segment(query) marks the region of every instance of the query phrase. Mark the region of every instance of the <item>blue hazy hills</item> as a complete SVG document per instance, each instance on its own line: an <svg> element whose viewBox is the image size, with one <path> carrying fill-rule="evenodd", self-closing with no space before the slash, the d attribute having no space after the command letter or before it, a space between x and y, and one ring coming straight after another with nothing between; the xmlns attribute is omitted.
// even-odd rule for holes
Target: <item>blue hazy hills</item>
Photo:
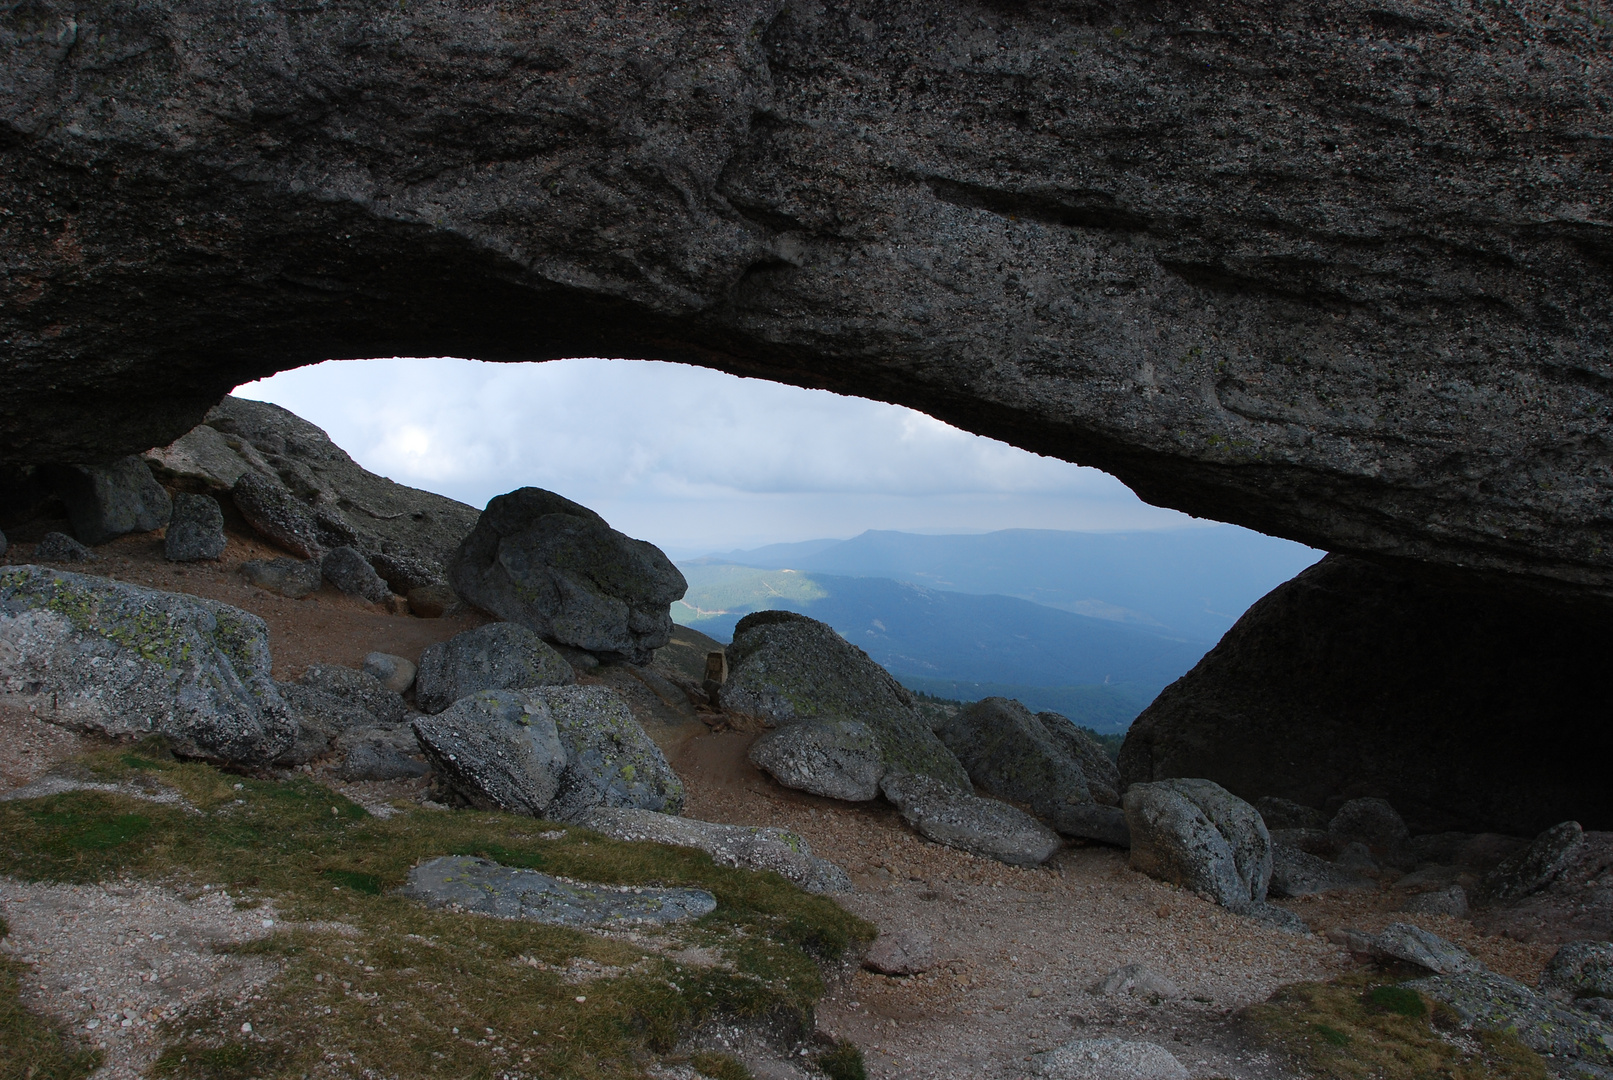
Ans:
<svg viewBox="0 0 1613 1080"><path fill-rule="evenodd" d="M967 701L997 694L1019 698L1034 708L1052 708L1101 731L1121 730L1163 687L1188 670L1252 602L1320 557L1311 549L1228 525L1161 532L1106 534L1017 529L976 535L929 535L872 530L848 540L818 540L728 552L678 563L691 588L672 612L676 620L725 641L744 613L769 608L796 610L826 622L915 690Z"/></svg>

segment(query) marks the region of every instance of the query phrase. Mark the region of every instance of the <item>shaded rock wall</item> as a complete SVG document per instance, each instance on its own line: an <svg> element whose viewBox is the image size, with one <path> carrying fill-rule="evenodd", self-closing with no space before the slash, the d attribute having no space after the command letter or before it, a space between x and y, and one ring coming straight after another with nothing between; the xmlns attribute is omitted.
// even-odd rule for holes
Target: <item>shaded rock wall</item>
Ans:
<svg viewBox="0 0 1613 1080"><path fill-rule="evenodd" d="M679 360L913 405L969 429L1117 473L1149 500L1327 547L1503 570L1605 590L1613 576L1609 499L1609 235L1609 31L1572 6L1447 3L826 3L819 0L518 7L481 0L424 0L406 5L31 0L0 13L0 461L93 461L168 443L239 381L326 357L450 353L505 361L594 354Z"/></svg>
<svg viewBox="0 0 1613 1080"><path fill-rule="evenodd" d="M1330 811L1350 797L1386 797L1416 832L1491 831L1527 836L1569 818L1591 829L1613 829L1613 793L1606 767L1613 750L1613 613L1601 604L1578 608L1542 603L1537 596L1438 583L1360 559L1332 555L1258 601L1196 667L1168 688L1133 723L1119 756L1123 783L1182 777L1210 777L1247 801L1271 794Z"/></svg>

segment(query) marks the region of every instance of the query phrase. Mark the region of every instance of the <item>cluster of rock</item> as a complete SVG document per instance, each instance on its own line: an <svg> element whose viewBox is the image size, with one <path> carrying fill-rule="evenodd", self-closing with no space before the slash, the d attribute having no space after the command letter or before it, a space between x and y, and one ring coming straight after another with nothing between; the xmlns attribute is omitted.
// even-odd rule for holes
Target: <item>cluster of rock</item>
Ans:
<svg viewBox="0 0 1613 1080"><path fill-rule="evenodd" d="M722 709L754 717L769 729L751 745L750 759L785 787L849 801L869 801L883 795L914 829L931 840L1016 865L1037 865L1060 847L1059 835L1028 813L1000 799L979 797L972 786L980 781L915 709L913 698L888 672L826 624L789 611L763 611L741 618L727 653L729 676L717 691ZM980 714L973 723L990 724L990 715Z"/></svg>
<svg viewBox="0 0 1613 1080"><path fill-rule="evenodd" d="M1374 936L1351 930L1332 931L1328 937L1362 959L1423 972L1423 976L1401 984L1449 1007L1469 1030L1506 1032L1537 1053L1549 1059L1560 1075L1585 1078L1613 1076L1613 944L1605 940L1570 942L1555 953L1534 987L1491 970L1462 948L1424 929L1397 922Z"/></svg>

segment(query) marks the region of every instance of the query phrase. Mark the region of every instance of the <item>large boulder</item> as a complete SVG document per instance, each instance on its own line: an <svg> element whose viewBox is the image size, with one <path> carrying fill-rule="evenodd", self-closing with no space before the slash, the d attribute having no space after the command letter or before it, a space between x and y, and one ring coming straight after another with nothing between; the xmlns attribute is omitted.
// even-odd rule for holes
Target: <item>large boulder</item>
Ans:
<svg viewBox="0 0 1613 1080"><path fill-rule="evenodd" d="M1116 807L1120 805L1121 784L1118 765L1101 743L1087 731L1060 713L1042 710L1035 715L1048 736L1070 758L1079 764L1094 801L1102 805Z"/></svg>
<svg viewBox="0 0 1613 1080"><path fill-rule="evenodd" d="M1613 999L1613 941L1581 941L1569 942L1560 948L1548 962L1539 980L1540 990L1557 997L1572 1000L1587 998Z"/></svg>
<svg viewBox="0 0 1613 1080"><path fill-rule="evenodd" d="M1131 836L1131 867L1151 876L1196 891L1231 909L1239 910L1265 902L1272 867L1271 841L1264 823L1254 808L1211 781L1200 779L1176 779L1130 786L1124 795L1124 809Z"/></svg>
<svg viewBox="0 0 1613 1080"><path fill-rule="evenodd" d="M164 538L164 555L169 561L185 562L217 559L223 554L227 542L222 511L217 501L208 495L181 492L174 497L172 514Z"/></svg>
<svg viewBox="0 0 1613 1080"><path fill-rule="evenodd" d="M879 783L888 770L880 742L868 726L858 721L841 719L811 719L766 732L754 741L748 754L750 760L785 786L816 795L850 801L869 801L879 796Z"/></svg>
<svg viewBox="0 0 1613 1080"><path fill-rule="evenodd" d="M537 817L543 816L555 796L567 766L567 755L546 701L532 690L489 690L464 697L442 713L415 718L412 725L420 747L445 785L470 805L485 809L501 809Z"/></svg>
<svg viewBox="0 0 1613 1080"><path fill-rule="evenodd" d="M1083 734L1059 714L1047 714L1054 726L1015 700L993 696L968 705L937 723L934 730L965 767L974 784L994 796L1025 805L1064 835L1097 838L1114 843L1113 820L1119 813L1095 815L1090 812L1096 803L1081 759L1071 752ZM1105 775L1100 781L1111 800L1115 791Z"/></svg>
<svg viewBox="0 0 1613 1080"><path fill-rule="evenodd" d="M302 684L279 682L276 688L298 726L296 740L274 760L276 764L293 766L304 764L326 754L331 748L333 741L351 729L361 729L377 726L379 722L374 714L348 700Z"/></svg>
<svg viewBox="0 0 1613 1080"><path fill-rule="evenodd" d="M1547 888L1573 861L1585 844L1584 830L1578 821L1565 821L1542 832L1524 849L1508 857L1491 870L1481 881L1476 899L1482 905L1516 902Z"/></svg>
<svg viewBox="0 0 1613 1080"><path fill-rule="evenodd" d="M596 807L641 809L676 814L682 810L685 788L657 745L648 737L619 693L601 686L554 686L533 690L549 707L567 755L567 768L548 816L563 819L577 817Z"/></svg>
<svg viewBox="0 0 1613 1080"><path fill-rule="evenodd" d="M606 688L569 686L481 691L459 700L440 714L416 717L412 726L420 745L446 784L471 805L563 820L579 819L597 808L628 808L677 813L683 804L683 786L656 745L644 733L619 695Z"/></svg>
<svg viewBox="0 0 1613 1080"><path fill-rule="evenodd" d="M416 703L427 713L439 712L464 696L483 690L561 685L576 680L572 666L533 631L516 623L498 622L469 630L427 647L421 655L415 677Z"/></svg>
<svg viewBox="0 0 1613 1080"><path fill-rule="evenodd" d="M460 597L496 617L524 625L548 639L601 655L646 665L671 636L670 604L682 597L688 585L682 575L656 546L613 530L598 514L557 494L537 488L524 488L492 499L449 563L449 582Z"/></svg>
<svg viewBox="0 0 1613 1080"><path fill-rule="evenodd" d="M374 603L384 602L391 596L390 589L371 564L354 548L345 544L333 548L323 556L320 563L322 576L345 594L356 596Z"/></svg>
<svg viewBox="0 0 1613 1080"><path fill-rule="evenodd" d="M65 505L77 538L87 544L98 545L132 532L149 532L163 527L168 522L172 508L169 496L139 457L127 456L108 465L76 466L56 469L55 490Z"/></svg>
<svg viewBox="0 0 1613 1080"><path fill-rule="evenodd" d="M788 611L762 611L740 619L727 654L729 674L718 695L724 709L755 716L767 724L783 727L806 721L855 721L874 733L887 773L928 776L965 792L971 788L967 772L914 709L911 695L885 670L825 623ZM860 786L864 767L857 763L843 782L849 787Z"/></svg>
<svg viewBox="0 0 1613 1080"><path fill-rule="evenodd" d="M401 695L389 689L373 675L365 671L334 664L313 664L305 670L299 681L303 685L345 701L372 714L380 724L389 725L401 723L405 718L407 707Z"/></svg>
<svg viewBox="0 0 1613 1080"><path fill-rule="evenodd" d="M0 568L0 700L28 708L47 721L115 736L162 734L183 754L243 765L265 765L293 743L298 727L272 681L267 627L260 618L222 603L89 576L27 565Z"/></svg>
<svg viewBox="0 0 1613 1080"><path fill-rule="evenodd" d="M201 427L192 432L208 446L207 466L221 477L234 470L231 462L217 453L219 441L203 431L217 432L223 443L261 483L257 493L283 513L305 555L343 545L354 548L400 596L415 588L444 583L447 560L473 526L479 513L472 507L433 493L411 488L363 469L319 427L276 405L228 396L208 411ZM239 507L243 495L237 486L236 501Z"/></svg>
<svg viewBox="0 0 1613 1080"><path fill-rule="evenodd" d="M993 799L982 798L926 776L891 773L882 780L881 791L911 827L930 840L1015 866L1036 866L1046 861L1060 846L1059 837L1039 821L1015 807Z"/></svg>
<svg viewBox="0 0 1613 1080"><path fill-rule="evenodd" d="M1613 618L1596 603L1564 608L1522 592L1432 578L1397 566L1332 554L1254 604L1199 665L1165 690L1132 724L1119 758L1126 784L1190 775L1211 778L1246 800L1273 795L1307 806L1331 808L1359 795L1387 799L1415 834L1455 830L1530 835L1570 817L1592 828L1613 828L1613 786L1606 782L1607 716L1613 708L1613 683L1602 675L1613 648Z"/></svg>

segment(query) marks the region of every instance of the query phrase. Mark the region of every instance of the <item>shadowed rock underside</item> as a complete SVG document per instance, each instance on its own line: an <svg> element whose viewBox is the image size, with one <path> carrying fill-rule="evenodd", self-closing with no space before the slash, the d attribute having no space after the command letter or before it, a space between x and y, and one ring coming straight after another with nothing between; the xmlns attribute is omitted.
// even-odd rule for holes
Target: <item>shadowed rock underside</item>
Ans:
<svg viewBox="0 0 1613 1080"><path fill-rule="evenodd" d="M313 7L175 0L137 6L40 0L0 14L0 204L9 209L0 236L0 460L102 461L172 441L238 382L327 357L446 354L514 361L589 354L670 359L903 403L1026 448L1112 470L1148 500L1342 551L1426 559L1608 589L1613 573L1608 497L1609 154L1604 131L1610 31L1576 7L1445 4L877 4L766 0L703 7L580 3L561 10L466 0L383 6L339 0Z"/></svg>

